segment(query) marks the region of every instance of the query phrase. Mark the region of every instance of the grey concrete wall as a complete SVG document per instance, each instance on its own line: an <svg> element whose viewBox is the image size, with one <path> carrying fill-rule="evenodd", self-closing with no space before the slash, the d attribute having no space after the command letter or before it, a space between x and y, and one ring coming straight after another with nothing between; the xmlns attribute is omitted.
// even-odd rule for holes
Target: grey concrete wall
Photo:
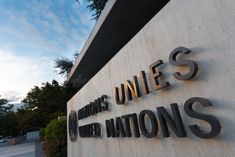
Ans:
<svg viewBox="0 0 235 157"><path fill-rule="evenodd" d="M158 14L108 63L68 102L67 107L68 115L72 109L76 111L103 94L108 94L111 106L111 110L84 119L79 121L79 125L82 125L94 122L100 122L104 130L102 138L78 138L77 142L71 142L68 137L68 157L153 157L157 156L162 157L199 157L231 157L235 156L235 102L234 98L235 88L235 27L235 0L171 0L171 2ZM186 138L178 138L173 134L168 138L163 138L160 130L155 138L148 139L142 136L139 138L107 138L105 128L105 120L131 113L138 113L144 109L149 109L156 112L156 107L163 106L170 110L170 103L178 103L187 134ZM127 79L132 79L133 75L139 75L140 70L144 70L148 72L148 65L161 58L165 63L162 70L165 74L165 79L173 85L168 90L154 91L150 94L126 103L124 106L116 105L114 101L114 86L118 86ZM208 129L207 123L193 119L187 116L183 109L184 102L189 98L194 96L207 98L213 103L213 107L203 108L204 111L217 117L221 124L222 128L220 135L214 138L205 140L195 136L189 130L188 125L195 123ZM168 59L170 52L178 46L185 46L193 51L188 57L197 62L199 67L199 70L196 78L190 81L180 81L175 79L171 74L176 71L187 71L187 68L183 68L171 66Z"/></svg>

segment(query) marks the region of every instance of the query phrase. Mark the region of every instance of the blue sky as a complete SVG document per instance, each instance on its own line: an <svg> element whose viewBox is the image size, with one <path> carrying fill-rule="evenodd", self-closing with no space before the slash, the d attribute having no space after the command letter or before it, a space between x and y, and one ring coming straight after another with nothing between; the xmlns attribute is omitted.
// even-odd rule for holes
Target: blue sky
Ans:
<svg viewBox="0 0 235 157"><path fill-rule="evenodd" d="M63 82L64 78L55 73L54 60L62 56L72 58L73 53L76 51L80 51L95 23L91 16L92 14L87 7L87 3L83 1L80 1L80 5L73 0L0 0L0 95L9 99L12 101L19 101L26 96L27 92L36 85L40 86L42 82L50 81L53 79Z"/></svg>

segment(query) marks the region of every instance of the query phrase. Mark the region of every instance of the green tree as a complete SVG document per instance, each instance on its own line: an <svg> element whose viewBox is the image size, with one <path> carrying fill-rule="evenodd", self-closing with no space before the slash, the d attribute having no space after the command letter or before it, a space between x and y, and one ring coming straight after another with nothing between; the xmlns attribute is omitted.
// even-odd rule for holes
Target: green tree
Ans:
<svg viewBox="0 0 235 157"><path fill-rule="evenodd" d="M18 127L18 120L16 114L17 113L10 111L12 112L8 112L1 116L0 117L0 134L4 136L18 136L20 132L20 129Z"/></svg>
<svg viewBox="0 0 235 157"><path fill-rule="evenodd" d="M57 58L55 61L55 65L56 63L55 68L57 68L59 70L58 73L64 75L68 75L69 71L70 72L73 65L73 61L67 58L63 57L61 58Z"/></svg>
<svg viewBox="0 0 235 157"><path fill-rule="evenodd" d="M66 83L62 85L60 85L57 81L53 80L52 83L47 82L43 83L41 87L36 86L29 91L26 97L22 102L24 104L22 108L18 109L17 116L19 120L19 125L23 132L38 130L41 128L46 126L51 120L56 118L60 116L66 115L66 105L68 100L75 94L77 90L72 86Z"/></svg>
<svg viewBox="0 0 235 157"><path fill-rule="evenodd" d="M4 99L0 98L0 115L3 115L9 112L13 111L14 107L14 105L10 104L8 104L8 100L6 99Z"/></svg>
<svg viewBox="0 0 235 157"><path fill-rule="evenodd" d="M14 106L12 104L8 104L8 100L6 99L2 99L1 97L0 102L0 135L9 136L17 136L19 133L18 124L18 120L16 115L13 109L14 109Z"/></svg>
<svg viewBox="0 0 235 157"><path fill-rule="evenodd" d="M91 9L89 10L96 12L92 15L93 17L93 19L97 20L99 17L103 9L104 8L107 1L108 0L87 0L85 1L89 2L88 8ZM79 3L79 0L77 0L75 1Z"/></svg>
<svg viewBox="0 0 235 157"><path fill-rule="evenodd" d="M48 115L45 113L39 111L41 110L29 110L19 109L17 113L17 117L19 121L17 122L20 124L18 124L22 134L24 134L30 131L36 131L40 129L41 127L46 125L50 120L48 119Z"/></svg>
<svg viewBox="0 0 235 157"><path fill-rule="evenodd" d="M67 76L68 74L71 70L73 65L77 58L78 58L79 54L76 50L74 54L73 53L74 58L73 60L71 59L66 58L66 57L57 58L55 61L55 68L57 69L58 73L59 74Z"/></svg>
<svg viewBox="0 0 235 157"><path fill-rule="evenodd" d="M65 113L66 105L66 94L64 91L64 87L59 85L59 84L57 81L53 80L52 83L47 82L42 84L42 87L35 86L29 93L28 91L26 98L22 101L24 105L24 109L39 109L48 113L52 113L56 111L54 110L60 111Z"/></svg>

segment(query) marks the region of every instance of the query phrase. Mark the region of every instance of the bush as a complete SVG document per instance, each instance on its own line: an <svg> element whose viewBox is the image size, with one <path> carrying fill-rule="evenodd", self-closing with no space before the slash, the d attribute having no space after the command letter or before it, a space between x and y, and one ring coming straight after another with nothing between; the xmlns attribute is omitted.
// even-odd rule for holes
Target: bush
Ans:
<svg viewBox="0 0 235 157"><path fill-rule="evenodd" d="M43 141L44 141L45 137L45 128L41 128L40 131L39 135L40 133L40 140Z"/></svg>
<svg viewBox="0 0 235 157"><path fill-rule="evenodd" d="M67 155L67 120L65 119L58 120L56 119L57 120L52 120L47 126L44 131L45 135L45 143L43 147L44 150L47 156L48 157L66 157Z"/></svg>

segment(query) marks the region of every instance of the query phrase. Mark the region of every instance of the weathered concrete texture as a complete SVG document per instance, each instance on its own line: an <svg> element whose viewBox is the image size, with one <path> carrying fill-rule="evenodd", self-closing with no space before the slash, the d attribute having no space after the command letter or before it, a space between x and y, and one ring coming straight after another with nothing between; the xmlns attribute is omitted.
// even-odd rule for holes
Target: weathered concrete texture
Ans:
<svg viewBox="0 0 235 157"><path fill-rule="evenodd" d="M94 122L99 122L105 128L105 120L131 113L138 113L142 110L149 109L156 112L156 107L163 106L170 110L170 103L178 103L187 134L187 138L178 138L172 133L170 138L163 138L159 129L157 137L149 139L142 136L139 138L106 138L106 130L103 130L103 138L78 138L77 142L71 142L68 137L68 157L79 157L153 157L157 156L162 157L220 157L222 156L231 157L235 156L235 102L234 98L235 86L234 78L235 76L235 70L234 66L235 60L235 4L233 0L171 0L134 38L113 57L111 61L104 66L68 103L67 111L68 115L72 109L76 111L103 94L108 94L111 106L111 110L84 119L79 121L79 125L82 125ZM173 84L168 90L154 91L148 95L139 98L127 103L124 106L116 105L114 101L114 86L118 86L127 79L131 80L133 75L139 75L140 70L144 70L148 72L148 65L161 58L165 63L161 70L164 72L166 80ZM222 126L222 130L219 136L208 140L198 138L190 132L187 126L196 123L202 126L209 126L202 121L198 121L187 116L183 109L183 104L189 97L206 97L213 103L213 107L204 108L200 108L203 112L212 114L218 118ZM173 72L180 71L187 71L187 68L170 66L168 58L170 53L174 48L182 46L192 49L192 53L187 57L197 62L199 66L199 71L195 79L190 81L180 81L175 79L172 75Z"/></svg>
<svg viewBox="0 0 235 157"><path fill-rule="evenodd" d="M39 141L35 142L35 157L46 157L45 152L43 150L43 143Z"/></svg>

